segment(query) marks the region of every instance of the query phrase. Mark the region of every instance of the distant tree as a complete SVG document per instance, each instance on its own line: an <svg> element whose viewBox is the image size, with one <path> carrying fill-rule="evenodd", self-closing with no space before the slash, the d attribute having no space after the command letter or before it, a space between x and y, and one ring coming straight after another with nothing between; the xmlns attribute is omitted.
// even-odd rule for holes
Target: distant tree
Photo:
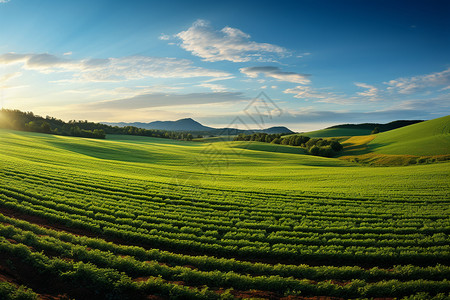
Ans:
<svg viewBox="0 0 450 300"><path fill-rule="evenodd" d="M319 150L319 156L327 157L331 157L335 156L336 152L334 151L330 145L326 145L328 146L320 147Z"/></svg>
<svg viewBox="0 0 450 300"><path fill-rule="evenodd" d="M378 127L376 127L372 130L371 134L378 134L380 132Z"/></svg>
<svg viewBox="0 0 450 300"><path fill-rule="evenodd" d="M35 132L39 132L41 129L39 125L35 121L31 121L25 124L25 126L26 130Z"/></svg>
<svg viewBox="0 0 450 300"><path fill-rule="evenodd" d="M312 138L308 140L305 144L306 148L309 149L317 144L317 142L321 139L316 138Z"/></svg>
<svg viewBox="0 0 450 300"><path fill-rule="evenodd" d="M315 146L313 146L309 149L309 153L313 155L319 155L320 148L319 147L314 145Z"/></svg>
<svg viewBox="0 0 450 300"><path fill-rule="evenodd" d="M338 152L342 150L343 148L343 146L337 141L331 141L330 145L333 151Z"/></svg>
<svg viewBox="0 0 450 300"><path fill-rule="evenodd" d="M281 143L281 139L280 138L277 138L273 139L271 143L276 144L280 144Z"/></svg>
<svg viewBox="0 0 450 300"><path fill-rule="evenodd" d="M43 122L41 125L41 132L46 133L51 133L51 127L49 123L47 122Z"/></svg>

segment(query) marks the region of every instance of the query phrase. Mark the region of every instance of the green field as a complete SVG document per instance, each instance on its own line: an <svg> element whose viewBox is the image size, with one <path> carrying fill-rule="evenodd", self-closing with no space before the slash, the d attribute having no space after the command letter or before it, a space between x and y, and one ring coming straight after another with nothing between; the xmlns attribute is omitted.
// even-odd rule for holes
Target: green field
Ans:
<svg viewBox="0 0 450 300"><path fill-rule="evenodd" d="M401 298L419 293L444 297L450 292L450 235L449 162L401 167L369 167L337 159L304 155L303 150L295 147L251 142L186 142L136 136L108 136L106 141L5 130L0 130L0 275L14 279L40 295L66 295L70 298L87 299L88 292L95 291L96 299L204 299L257 297L268 299L312 297L364 298L379 297ZM390 143L388 132L379 135L373 142ZM0 286L0 297L7 287Z"/></svg>

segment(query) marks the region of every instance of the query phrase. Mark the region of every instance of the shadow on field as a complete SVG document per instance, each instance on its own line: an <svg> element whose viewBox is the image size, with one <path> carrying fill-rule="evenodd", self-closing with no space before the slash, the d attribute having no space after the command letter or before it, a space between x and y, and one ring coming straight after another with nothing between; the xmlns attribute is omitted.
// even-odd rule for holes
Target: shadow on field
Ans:
<svg viewBox="0 0 450 300"><path fill-rule="evenodd" d="M94 141L89 141L89 144L83 144L67 142L53 141L49 141L48 143L58 148L88 156L100 159L130 162L147 163L151 162L153 163L158 161L158 155L154 153L147 151L134 148L120 147L111 147L111 145L106 146L102 142Z"/></svg>

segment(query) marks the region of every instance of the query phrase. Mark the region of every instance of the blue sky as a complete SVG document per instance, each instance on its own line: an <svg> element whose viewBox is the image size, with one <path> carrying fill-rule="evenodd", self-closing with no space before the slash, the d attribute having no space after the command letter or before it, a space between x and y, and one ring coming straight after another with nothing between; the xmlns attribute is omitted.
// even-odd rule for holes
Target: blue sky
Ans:
<svg viewBox="0 0 450 300"><path fill-rule="evenodd" d="M450 1L444 1L211 1L78 1L0 0L0 82L2 107L19 109L65 119L86 119L94 121L136 121L173 120L190 117L210 126L225 126L239 118L245 125L253 128L283 125L300 132L340 123L387 122L398 119L429 119L449 114L450 78ZM253 101L263 90L270 99Z"/></svg>

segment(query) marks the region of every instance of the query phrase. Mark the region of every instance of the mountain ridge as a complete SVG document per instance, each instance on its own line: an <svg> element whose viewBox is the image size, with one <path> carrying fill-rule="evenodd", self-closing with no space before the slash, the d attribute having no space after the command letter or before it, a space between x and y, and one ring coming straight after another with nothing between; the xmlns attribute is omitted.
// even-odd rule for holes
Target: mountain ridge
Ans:
<svg viewBox="0 0 450 300"><path fill-rule="evenodd" d="M203 125L197 121L191 118L184 118L174 121L155 121L147 123L143 122L116 122L118 123L110 122L101 122L104 124L112 126L124 127L127 126L132 126L145 129L151 129L162 130L175 131L198 132L210 132L215 134L219 134L221 132L228 134L236 134L244 132L253 132L276 133L283 133L290 134L295 132L284 126L275 126L264 129L260 129L240 130L233 128L216 128Z"/></svg>

